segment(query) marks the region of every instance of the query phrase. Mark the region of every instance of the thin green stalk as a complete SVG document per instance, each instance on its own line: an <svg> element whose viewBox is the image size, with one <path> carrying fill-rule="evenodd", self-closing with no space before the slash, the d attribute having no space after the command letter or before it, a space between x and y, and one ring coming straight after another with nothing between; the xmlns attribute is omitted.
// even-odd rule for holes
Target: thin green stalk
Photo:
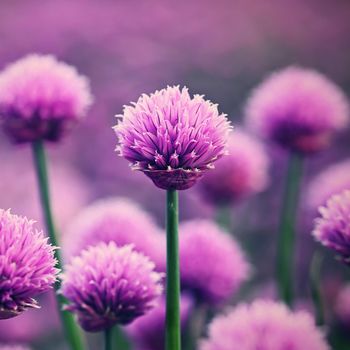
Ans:
<svg viewBox="0 0 350 350"><path fill-rule="evenodd" d="M312 298L315 310L316 316L316 324L319 326L323 326L325 322L323 305L322 296L320 288L320 280L321 270L323 258L319 251L315 251L312 258L310 266L310 281Z"/></svg>
<svg viewBox="0 0 350 350"><path fill-rule="evenodd" d="M228 205L222 205L218 207L216 218L217 223L223 228L229 232L231 232L231 207Z"/></svg>
<svg viewBox="0 0 350 350"><path fill-rule="evenodd" d="M280 297L287 305L292 306L294 297L294 286L293 282L294 260L295 230L297 211L302 175L303 162L301 156L295 153L292 153L289 160L287 176L283 198L282 209L280 215L280 224L278 245L277 258L277 278Z"/></svg>
<svg viewBox="0 0 350 350"><path fill-rule="evenodd" d="M186 345L185 350L195 350L199 339L200 339L207 317L208 309L205 304L198 304L192 313L187 325L187 331L185 335L186 341Z"/></svg>
<svg viewBox="0 0 350 350"><path fill-rule="evenodd" d="M32 149L40 196L41 204L45 221L46 227L51 243L55 246L59 246L57 238L51 209L46 161L44 146L42 141L35 141L32 145ZM83 350L84 346L79 329L76 324L72 315L68 312L62 310L63 307L66 301L64 297L57 292L60 288L60 281L57 281L54 286L56 292L56 296L59 312L66 337L71 349L72 350ZM55 256L57 260L57 268L62 269L62 259L59 250L55 250Z"/></svg>
<svg viewBox="0 0 350 350"><path fill-rule="evenodd" d="M112 344L113 342L113 328L111 327L106 329L105 329L104 333L105 339L105 350L112 350L113 348Z"/></svg>
<svg viewBox="0 0 350 350"><path fill-rule="evenodd" d="M178 192L175 190L168 190L167 193L167 267L166 294L166 350L180 350L181 348L180 311L180 281L179 264L178 231Z"/></svg>

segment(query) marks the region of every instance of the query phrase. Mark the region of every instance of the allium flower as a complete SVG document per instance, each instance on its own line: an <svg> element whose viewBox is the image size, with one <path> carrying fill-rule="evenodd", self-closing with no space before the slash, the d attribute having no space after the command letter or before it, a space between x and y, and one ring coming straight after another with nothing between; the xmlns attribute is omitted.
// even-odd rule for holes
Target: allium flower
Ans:
<svg viewBox="0 0 350 350"><path fill-rule="evenodd" d="M344 161L330 166L314 178L311 183L307 195L307 203L310 208L315 209L326 204L326 201L333 195L341 192L344 190L350 190L350 158Z"/></svg>
<svg viewBox="0 0 350 350"><path fill-rule="evenodd" d="M33 226L34 222L28 220L27 218L14 215L7 211L0 209L0 273L1 277L0 282L0 319L10 318L18 315L27 309L38 307L37 303L34 297L43 292L49 290L56 280L56 275L58 271L55 267L56 261L54 257L54 247L49 244L41 231L37 231Z"/></svg>
<svg viewBox="0 0 350 350"><path fill-rule="evenodd" d="M86 78L78 74L75 68L57 60L54 56L31 54L9 65L0 75L0 113L5 131L16 143L29 142L41 139L56 141L81 118L83 117L92 101L89 85Z"/></svg>
<svg viewBox="0 0 350 350"><path fill-rule="evenodd" d="M66 309L77 314L78 320L84 330L93 332L102 330L117 324L125 325L152 309L156 304L156 300L160 295L162 291L161 281L162 275L154 271L154 263L142 254L134 251L132 245L117 247L114 242L100 244L83 251L80 256L74 258L71 263L66 267L61 292L70 302Z"/></svg>
<svg viewBox="0 0 350 350"><path fill-rule="evenodd" d="M346 97L340 89L323 75L316 71L292 66L277 72L268 77L261 85L257 87L248 101L246 108L247 125L263 136L276 142L289 149L303 153L308 153L318 151L328 146L331 137L334 132L343 129L348 124L349 108Z"/></svg>
<svg viewBox="0 0 350 350"><path fill-rule="evenodd" d="M213 304L221 303L227 301L237 290L240 286L242 282L248 278L250 268L242 251L236 242L229 235L213 222L205 220L192 220L181 224L179 229L180 233L180 261L181 283L183 289L192 292L198 301L202 301Z"/></svg>
<svg viewBox="0 0 350 350"><path fill-rule="evenodd" d="M235 130L235 132L230 136L228 150L229 155L219 160L216 164L215 169L207 174L201 182L201 189L206 197L211 201L218 204L233 202L241 199L245 197L262 191L266 188L269 178L268 174L269 160L262 144L257 140L240 130Z"/></svg>
<svg viewBox="0 0 350 350"><path fill-rule="evenodd" d="M318 241L323 245L334 250L339 254L342 261L350 265L350 190L345 190L339 194L335 194L329 199L324 207L320 207L319 211L321 216L315 220L315 227L313 231L313 235L317 241Z"/></svg>
<svg viewBox="0 0 350 350"><path fill-rule="evenodd" d="M136 344L136 350L164 350L165 338L165 329L166 307L166 302L164 297L162 297L159 305L157 306L147 314L139 318L126 328L127 333ZM181 296L180 304L181 303L181 325L184 329L189 318L193 303L192 298L185 294Z"/></svg>
<svg viewBox="0 0 350 350"><path fill-rule="evenodd" d="M317 328L312 317L309 313L303 311L295 312L290 311L284 304L276 302L264 300L257 300L250 305L241 304L227 314L216 317L209 327L209 338L201 342L200 350L250 350L254 349L265 350L303 350L307 349L324 350L330 350L323 335Z"/></svg>
<svg viewBox="0 0 350 350"><path fill-rule="evenodd" d="M150 95L143 94L135 104L124 107L123 115L118 115L121 119L115 128L119 141L117 148L122 156L130 162L133 169L142 171L151 178L155 185L163 189L173 189L182 190L190 188L203 174L205 170L213 168L213 162L223 156L226 152L226 146L230 125L225 115L218 112L217 106L199 95L195 95L191 98L187 89L176 86L157 91Z"/></svg>
<svg viewBox="0 0 350 350"><path fill-rule="evenodd" d="M159 229L151 216L135 203L129 200L122 198L110 198L97 201L82 211L72 223L65 234L64 247L67 250L68 256L78 255L84 249L102 242L108 243L112 241L121 246L128 244L133 244L136 251L139 251L148 256L155 262L157 267L165 265L165 235L161 234Z"/></svg>

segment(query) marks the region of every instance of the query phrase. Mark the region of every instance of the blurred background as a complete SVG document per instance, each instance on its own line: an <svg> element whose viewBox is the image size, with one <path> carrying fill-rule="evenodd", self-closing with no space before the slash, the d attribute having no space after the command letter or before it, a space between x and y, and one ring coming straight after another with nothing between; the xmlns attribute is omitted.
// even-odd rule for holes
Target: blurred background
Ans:
<svg viewBox="0 0 350 350"><path fill-rule="evenodd" d="M164 192L156 189L144 175L130 171L127 162L115 154L116 138L111 128L116 122L115 115L122 112L123 105L136 100L142 92L148 93L172 84L186 85L192 93L204 94L219 106L220 111L228 114L234 126L240 126L243 120L242 110L252 88L273 70L294 64L317 69L337 83L349 94L350 86L350 2L346 0L272 0L268 1L248 0L189 1L127 0L54 0L39 1L0 0L0 68L28 53L50 53L77 67L79 71L90 78L95 101L85 122L80 124L61 144L49 146L51 181L55 213L61 234L79 210L96 199L108 196L122 196L134 199L155 217L160 225L164 225ZM266 191L241 202L230 209L233 233L245 249L255 269L252 279L242 291L239 298L247 301L257 296L272 296L276 294L273 280L278 217L286 163L285 152L269 146L268 151L271 159L270 184ZM0 207L41 220L30 150L27 145L14 148L3 134L0 139ZM0 322L0 341L30 341L39 348L48 349L46 341L52 336L60 339L54 314L49 295L45 296L42 311L30 311L18 318L23 322L21 327L15 326L13 321ZM297 287L301 305L311 308L308 278L310 260L314 246L310 233L316 213L303 205L308 199L303 197L299 211L298 234L298 280ZM338 136L331 148L308 159L303 195L313 178L326 167L349 158L350 136L349 131ZM332 253L326 252L322 281L325 297L328 301L327 316L333 325L338 323L333 303L349 275L342 266L334 261ZM181 219L215 216L215 209L200 196L197 186L181 194ZM350 331L350 323L341 326Z"/></svg>

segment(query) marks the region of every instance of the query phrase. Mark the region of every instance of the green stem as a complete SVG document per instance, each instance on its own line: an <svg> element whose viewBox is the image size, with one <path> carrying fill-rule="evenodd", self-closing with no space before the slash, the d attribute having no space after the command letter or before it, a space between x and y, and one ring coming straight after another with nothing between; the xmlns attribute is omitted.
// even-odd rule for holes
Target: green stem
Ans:
<svg viewBox="0 0 350 350"><path fill-rule="evenodd" d="M284 193L281 213L280 214L280 227L278 240L277 263L277 278L280 297L287 305L292 306L294 297L293 273L294 265L295 226L300 189L303 164L301 156L295 153L292 153L289 160L287 176Z"/></svg>
<svg viewBox="0 0 350 350"><path fill-rule="evenodd" d="M104 333L105 337L105 350L112 350L113 346L112 348L113 332L113 328L111 327L106 329L105 329Z"/></svg>
<svg viewBox="0 0 350 350"><path fill-rule="evenodd" d="M192 313L192 314L188 322L186 335L186 345L185 349L188 350L195 350L198 340L201 336L207 317L207 312L208 310L206 305L204 304L198 304Z"/></svg>
<svg viewBox="0 0 350 350"><path fill-rule="evenodd" d="M315 251L312 258L310 268L310 278L311 290L312 298L316 314L316 324L319 326L323 326L325 321L324 316L324 312L323 305L322 296L320 288L320 280L321 270L323 258L319 251Z"/></svg>
<svg viewBox="0 0 350 350"><path fill-rule="evenodd" d="M55 246L59 246L56 234L50 202L48 178L45 153L44 146L42 141L35 141L32 145L32 149L40 196L41 204L45 221L47 231L51 243ZM73 315L66 311L63 311L63 307L67 301L65 299L61 294L57 293L60 288L60 281L58 280L54 285L59 312L67 340L69 342L71 350L83 350L84 348L79 329L75 323ZM59 250L55 250L55 257L57 260L57 268L62 270L62 258Z"/></svg>
<svg viewBox="0 0 350 350"><path fill-rule="evenodd" d="M168 190L167 193L167 270L166 293L166 350L180 350L181 348L180 313L180 282L178 236L178 194L176 190Z"/></svg>
<svg viewBox="0 0 350 350"><path fill-rule="evenodd" d="M216 218L217 223L224 229L228 231L229 232L231 232L231 207L228 205L222 205L218 207Z"/></svg>

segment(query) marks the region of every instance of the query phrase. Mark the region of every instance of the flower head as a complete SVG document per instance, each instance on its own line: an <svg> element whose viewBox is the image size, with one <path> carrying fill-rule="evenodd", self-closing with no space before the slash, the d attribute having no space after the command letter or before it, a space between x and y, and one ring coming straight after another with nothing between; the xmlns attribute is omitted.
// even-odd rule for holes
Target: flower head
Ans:
<svg viewBox="0 0 350 350"><path fill-rule="evenodd" d="M28 220L27 218L14 215L7 211L0 209L0 273L1 277L0 282L0 319L4 319L16 316L27 309L38 307L37 303L34 297L41 293L49 290L56 280L56 276L58 271L55 267L56 261L54 257L54 247L49 244L41 231L37 231L33 226L34 222Z"/></svg>
<svg viewBox="0 0 350 350"><path fill-rule="evenodd" d="M319 72L312 70L292 66L277 72L268 77L261 85L257 87L248 101L246 108L247 125L263 136L272 140L289 149L302 153L310 153L321 150L328 146L333 133L342 129L348 124L349 108L345 95L336 85Z"/></svg>
<svg viewBox="0 0 350 350"><path fill-rule="evenodd" d="M213 162L223 156L226 152L226 146L230 125L225 115L218 112L217 106L199 95L190 96L187 89L176 86L157 91L150 95L143 94L135 104L124 107L123 115L118 115L121 119L114 128L119 140L119 144L117 148L122 156L126 158L134 169L143 171L159 188L183 190L190 188L202 176L204 171L213 167Z"/></svg>
<svg viewBox="0 0 350 350"><path fill-rule="evenodd" d="M209 338L201 342L200 350L249 350L253 349L266 350L303 350L307 349L324 350L331 350L327 344L322 333L318 330L311 315L305 311L293 312L288 309L284 304L276 302L264 300L257 300L250 305L241 304L225 315L216 317L209 326Z"/></svg>
<svg viewBox="0 0 350 350"><path fill-rule="evenodd" d="M228 147L228 156L224 157L217 162L214 170L208 173L201 182L201 189L204 194L210 201L218 204L234 202L250 195L263 191L267 186L269 179L268 174L269 160L262 144L257 140L240 130L236 130L230 137Z"/></svg>
<svg viewBox="0 0 350 350"><path fill-rule="evenodd" d="M109 198L97 201L82 211L72 223L69 228L65 236L64 246L70 256L78 255L84 249L102 242L107 243L114 242L119 246L129 244L133 244L135 250L140 252L151 258L156 264L157 268L164 266L165 256L165 235L161 234L160 230L151 216L135 203L129 200L122 198Z"/></svg>
<svg viewBox="0 0 350 350"><path fill-rule="evenodd" d="M83 251L80 256L75 257L67 267L63 276L62 293L69 301L68 310L76 313L80 324L85 331L99 331L110 327L116 324L126 325L138 317L143 315L156 305L156 300L160 295L162 291L161 281L162 275L154 271L154 263L142 254L134 251L132 245L119 247L113 242L107 243L102 243Z"/></svg>
<svg viewBox="0 0 350 350"><path fill-rule="evenodd" d="M324 207L320 207L319 211L321 216L315 220L315 226L313 233L314 238L323 245L336 251L344 262L348 264L350 263L350 190L345 190L339 194L335 194L329 199Z"/></svg>
<svg viewBox="0 0 350 350"><path fill-rule="evenodd" d="M181 224L179 229L180 233L180 261L181 283L184 290L188 290L195 296L197 300L213 304L221 303L227 301L238 289L243 281L247 279L249 274L250 268L242 251L236 242L229 235L213 222L205 220L192 220ZM202 262L211 262L207 264Z"/></svg>
<svg viewBox="0 0 350 350"><path fill-rule="evenodd" d="M131 339L137 344L136 350L164 350L165 336L166 301L164 297L162 297L160 303L146 315L139 318L127 327L126 330ZM181 296L181 307L180 309L181 327L184 328L189 318L191 310L192 310L193 302L190 296L185 294Z"/></svg>
<svg viewBox="0 0 350 350"><path fill-rule="evenodd" d="M325 205L327 200L333 195L341 192L344 190L350 190L350 159L345 160L345 161L332 165L327 168L313 179L309 187L307 195L307 203L310 208L317 210L321 206Z"/></svg>
<svg viewBox="0 0 350 350"><path fill-rule="evenodd" d="M56 141L81 118L84 116L92 101L89 85L86 78L78 74L75 68L57 60L54 56L31 54L9 65L0 75L0 114L5 132L10 136L13 141L18 143L34 141L40 139Z"/></svg>

